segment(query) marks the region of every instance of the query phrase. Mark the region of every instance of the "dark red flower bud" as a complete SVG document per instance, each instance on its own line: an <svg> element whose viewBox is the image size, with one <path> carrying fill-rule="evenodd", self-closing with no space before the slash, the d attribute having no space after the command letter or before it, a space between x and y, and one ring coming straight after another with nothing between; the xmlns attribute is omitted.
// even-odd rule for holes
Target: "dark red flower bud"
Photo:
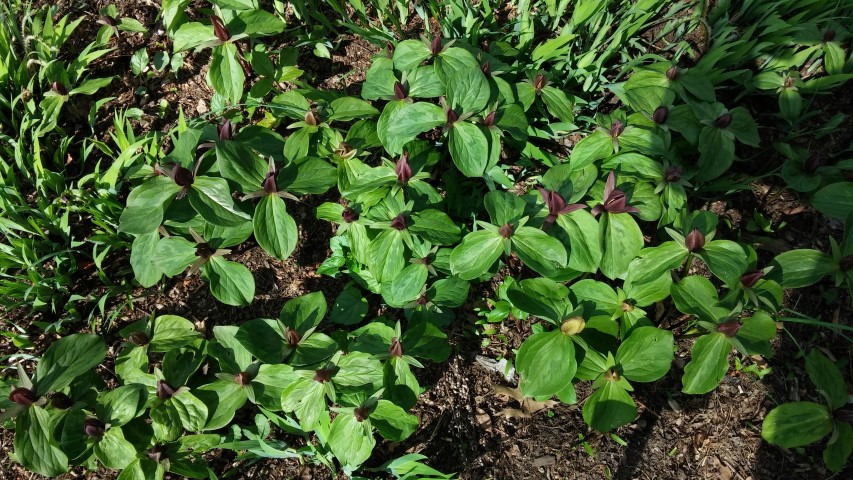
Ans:
<svg viewBox="0 0 853 480"><path fill-rule="evenodd" d="M841 271L845 272L850 270L853 269L853 255L849 255L847 256L842 258L839 264L839 267Z"/></svg>
<svg viewBox="0 0 853 480"><path fill-rule="evenodd" d="M263 190L268 194L272 194L278 191L276 180L275 172L269 172L266 177L262 184Z"/></svg>
<svg viewBox="0 0 853 480"><path fill-rule="evenodd" d="M196 245L196 256L203 258L208 258L212 257L215 253L215 249L213 249L208 243L204 242Z"/></svg>
<svg viewBox="0 0 853 480"><path fill-rule="evenodd" d="M285 338L289 346L296 347L301 340L300 334L295 330L285 326Z"/></svg>
<svg viewBox="0 0 853 480"><path fill-rule="evenodd" d="M765 272L761 270L753 270L742 275L740 279L741 284L746 288L751 288L764 276Z"/></svg>
<svg viewBox="0 0 853 480"><path fill-rule="evenodd" d="M425 293L424 294L420 296L417 301L417 304L423 306L428 304L429 302L429 300Z"/></svg>
<svg viewBox="0 0 853 480"><path fill-rule="evenodd" d="M247 372L244 371L239 373L235 375L235 382L241 386L248 386L251 382L251 375Z"/></svg>
<svg viewBox="0 0 853 480"><path fill-rule="evenodd" d="M693 228L693 229L687 236L685 240L685 245L688 251L692 253L704 248L705 242L705 238L703 234L697 228Z"/></svg>
<svg viewBox="0 0 853 480"><path fill-rule="evenodd" d="M304 120L305 123L311 126L315 126L319 124L320 122L319 116L313 111L310 110L305 113Z"/></svg>
<svg viewBox="0 0 853 480"><path fill-rule="evenodd" d="M218 131L220 141L221 140L233 140L233 126L229 119L224 119L223 123L219 126Z"/></svg>
<svg viewBox="0 0 853 480"><path fill-rule="evenodd" d="M727 112L718 117L714 122L714 125L719 128L727 128L731 124L732 120L732 115Z"/></svg>
<svg viewBox="0 0 853 480"><path fill-rule="evenodd" d="M133 344L137 346L142 346L147 345L150 341L149 337L145 333L140 331L136 331L129 335L128 340Z"/></svg>
<svg viewBox="0 0 853 480"><path fill-rule="evenodd" d="M388 59L392 59L395 51L395 48L393 44L389 43L386 46L385 50L385 54Z"/></svg>
<svg viewBox="0 0 853 480"><path fill-rule="evenodd" d="M623 132L625 127L623 123L619 120L614 120L610 128L610 134L612 138L616 138L620 136Z"/></svg>
<svg viewBox="0 0 853 480"><path fill-rule="evenodd" d="M490 62L486 61L481 65L481 69L484 74L488 77L492 76L491 75L491 69Z"/></svg>
<svg viewBox="0 0 853 480"><path fill-rule="evenodd" d="M324 383L330 380L334 373L333 369L326 368L322 368L315 371L315 375L312 380L322 383Z"/></svg>
<svg viewBox="0 0 853 480"><path fill-rule="evenodd" d="M656 124L661 124L665 123L668 117L668 107L664 106L660 106L653 112L652 119Z"/></svg>
<svg viewBox="0 0 853 480"><path fill-rule="evenodd" d="M723 334L728 337L734 337L742 326L742 323L738 320L731 320L718 325L717 326L717 331Z"/></svg>
<svg viewBox="0 0 853 480"><path fill-rule="evenodd" d="M407 228L405 217L402 213L394 218L391 222L391 228L398 230L403 230Z"/></svg>
<svg viewBox="0 0 853 480"><path fill-rule="evenodd" d="M825 43L832 42L835 38L837 33L833 30L831 29L826 31L823 35L822 40Z"/></svg>
<svg viewBox="0 0 853 480"><path fill-rule="evenodd" d="M412 172L411 167L408 161L408 152L404 151L403 153L396 163L395 167L395 171L397 175L398 182L402 185L407 185L412 176Z"/></svg>
<svg viewBox="0 0 853 480"><path fill-rule="evenodd" d="M361 406L354 409L353 413L355 418L358 422L362 422L368 418L370 412L368 406Z"/></svg>
<svg viewBox="0 0 853 480"><path fill-rule="evenodd" d="M440 33L436 33L431 42L430 48L432 55L437 55L441 53L442 49L442 42L441 38Z"/></svg>
<svg viewBox="0 0 853 480"><path fill-rule="evenodd" d="M458 121L458 116L453 109L449 109L446 114L447 122L446 122L448 126L451 125L457 121Z"/></svg>
<svg viewBox="0 0 853 480"><path fill-rule="evenodd" d="M816 170L820 167L822 163L821 158L816 154L812 154L809 158L804 164L803 169L806 173L811 174L815 173Z"/></svg>
<svg viewBox="0 0 853 480"><path fill-rule="evenodd" d="M98 419L94 418L89 418L84 421L84 431L87 436L97 439L99 439L103 437L106 429L106 425Z"/></svg>
<svg viewBox="0 0 853 480"><path fill-rule="evenodd" d="M102 15L98 17L97 23L108 26L113 27L117 27L118 23L116 19L115 18L108 15Z"/></svg>
<svg viewBox="0 0 853 480"><path fill-rule="evenodd" d="M486 115L483 120L483 125L486 127L491 127L494 125L495 119L496 111L492 111Z"/></svg>
<svg viewBox="0 0 853 480"><path fill-rule="evenodd" d="M194 181L194 176L192 171L177 164L175 164L171 172L172 179L174 180L176 184L182 187L186 187L192 185Z"/></svg>
<svg viewBox="0 0 853 480"><path fill-rule="evenodd" d="M19 387L12 390L9 396L10 401L23 406L28 406L36 402L38 398L33 390L26 388Z"/></svg>
<svg viewBox="0 0 853 480"><path fill-rule="evenodd" d="M56 93L63 96L67 96L68 95L68 91L66 87L62 82L56 81L52 83L52 88L54 91Z"/></svg>
<svg viewBox="0 0 853 480"><path fill-rule="evenodd" d="M223 22L218 16L212 15L210 19L214 29L214 35L222 42L227 42L231 37L231 36L227 28Z"/></svg>
<svg viewBox="0 0 853 480"><path fill-rule="evenodd" d="M51 395L51 405L55 408L65 410L73 406L74 402L69 396L64 393L60 392L56 392Z"/></svg>
<svg viewBox="0 0 853 480"><path fill-rule="evenodd" d="M343 210L342 215L343 220L347 223L351 223L359 219L359 217L357 212L348 207Z"/></svg>
<svg viewBox="0 0 853 480"><path fill-rule="evenodd" d="M540 74L536 76L534 80L533 85L537 93L541 91L547 84L547 82L546 78L544 74Z"/></svg>
<svg viewBox="0 0 853 480"><path fill-rule="evenodd" d="M665 171L665 178L667 182L672 183L680 181L683 173L681 168L677 166L672 166Z"/></svg>
<svg viewBox="0 0 853 480"><path fill-rule="evenodd" d="M402 345L397 337L392 337L391 345L390 346L388 352L391 357L402 357L404 353Z"/></svg>
<svg viewBox="0 0 853 480"><path fill-rule="evenodd" d="M176 389L163 380L159 380L157 384L157 388L156 393L159 400L165 400L170 398L176 393Z"/></svg>
<svg viewBox="0 0 853 480"><path fill-rule="evenodd" d="M165 446L158 444L148 450L146 453L149 459L158 463L162 462L163 460L167 459Z"/></svg>
<svg viewBox="0 0 853 480"><path fill-rule="evenodd" d="M680 74L680 69L676 66L671 66L666 72L666 76L670 81L674 81L678 78Z"/></svg>
<svg viewBox="0 0 853 480"><path fill-rule="evenodd" d="M499 234L503 237L509 239L512 235L514 231L514 226L508 223L499 228Z"/></svg>
<svg viewBox="0 0 853 480"><path fill-rule="evenodd" d="M408 88L400 82L398 80L394 85L394 91L396 100L402 100L408 98Z"/></svg>

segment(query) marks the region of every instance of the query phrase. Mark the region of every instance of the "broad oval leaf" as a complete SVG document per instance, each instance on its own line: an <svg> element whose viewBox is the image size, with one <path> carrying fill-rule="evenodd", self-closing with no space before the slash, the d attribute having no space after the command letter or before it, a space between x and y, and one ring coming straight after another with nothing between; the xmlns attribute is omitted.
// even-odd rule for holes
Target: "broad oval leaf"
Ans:
<svg viewBox="0 0 853 480"><path fill-rule="evenodd" d="M715 332L703 336L697 339L691 350L692 358L685 367L682 383L683 385L682 392L690 394L703 394L709 392L717 387L729 369L728 355L732 348L731 344L723 333Z"/></svg>
<svg viewBox="0 0 853 480"><path fill-rule="evenodd" d="M831 411L825 406L810 402L803 402L783 403L770 411L762 423L762 437L770 443L785 448L793 448L807 445L817 442L831 432L833 428L833 419Z"/></svg>
<svg viewBox="0 0 853 480"><path fill-rule="evenodd" d="M628 338L619 346L616 357L616 361L622 368L622 373L629 381L646 382L651 382L662 378L670 369L673 357L674 338L672 332L652 327L640 327L633 330Z"/></svg>
<svg viewBox="0 0 853 480"><path fill-rule="evenodd" d="M257 206L253 218L254 233L259 245L268 253L279 260L284 260L289 257L295 248L299 237L297 226L295 221L287 212L284 200L276 195L267 195L262 197Z"/></svg>
<svg viewBox="0 0 853 480"><path fill-rule="evenodd" d="M213 256L202 268L203 275L209 283L211 292L216 299L226 304L236 306L249 305L254 297L255 289L255 282L251 272L244 265L226 260L221 257Z"/></svg>
<svg viewBox="0 0 853 480"><path fill-rule="evenodd" d="M450 256L450 264L452 272L464 280L474 280L487 273L489 269L498 259L503 252L503 238L498 233L487 230L478 230L465 236L460 244L453 249Z"/></svg>
<svg viewBox="0 0 853 480"><path fill-rule="evenodd" d="M574 344L570 336L564 335L560 329L556 329L550 332L543 332L534 334L526 339L519 349L516 359L516 367L521 377L521 390L526 397L550 397L563 390L573 379L577 370L577 364Z"/></svg>

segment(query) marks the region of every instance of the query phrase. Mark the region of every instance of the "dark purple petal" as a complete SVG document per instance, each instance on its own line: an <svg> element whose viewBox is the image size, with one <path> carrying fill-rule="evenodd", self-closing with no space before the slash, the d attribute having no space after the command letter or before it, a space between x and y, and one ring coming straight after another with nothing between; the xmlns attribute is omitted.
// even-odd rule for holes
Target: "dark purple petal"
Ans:
<svg viewBox="0 0 853 480"><path fill-rule="evenodd" d="M734 337L742 326L742 323L738 320L731 320L724 323L717 325L717 331L723 334L728 337Z"/></svg>
<svg viewBox="0 0 853 480"><path fill-rule="evenodd" d="M54 392L51 397L51 405L55 408L65 410L73 406L74 402L69 396L64 393L60 392Z"/></svg>
<svg viewBox="0 0 853 480"><path fill-rule="evenodd" d="M671 81L675 81L678 77L680 74L680 72L677 66L671 66L666 72L666 77Z"/></svg>
<svg viewBox="0 0 853 480"><path fill-rule="evenodd" d="M604 211L604 206L600 204L599 204L592 208L590 212L593 216L593 217L597 217L598 215Z"/></svg>
<svg viewBox="0 0 853 480"><path fill-rule="evenodd" d="M276 181L275 172L270 172L262 183L263 190L268 194L272 194L277 192L278 190Z"/></svg>
<svg viewBox="0 0 853 480"><path fill-rule="evenodd" d="M398 230L403 230L407 228L405 217L403 214L400 214L391 221L391 228Z"/></svg>
<svg viewBox="0 0 853 480"><path fill-rule="evenodd" d="M693 253L704 248L705 242L705 238L703 234L697 228L693 228L693 230L689 233L685 239L685 245L689 253Z"/></svg>
<svg viewBox="0 0 853 480"><path fill-rule="evenodd" d="M742 275L740 279L741 284L746 288L752 288L757 282L760 279L765 275L764 271L760 270L753 270L755 271L748 272Z"/></svg>
<svg viewBox="0 0 853 480"><path fill-rule="evenodd" d="M54 91L56 93L63 96L67 96L68 95L68 91L66 87L62 82L56 81L52 83L52 88Z"/></svg>
<svg viewBox="0 0 853 480"><path fill-rule="evenodd" d="M316 369L313 379L315 381L322 383L329 381L335 372L335 370L330 368L322 368L317 370Z"/></svg>
<svg viewBox="0 0 853 480"><path fill-rule="evenodd" d="M182 187L187 187L191 185L194 181L194 176L192 171L177 164L175 164L171 171L171 175L176 184Z"/></svg>
<svg viewBox="0 0 853 480"><path fill-rule="evenodd" d="M390 43L389 42L386 46L385 52L386 56L388 59L392 59L395 49L394 45Z"/></svg>
<svg viewBox="0 0 853 480"><path fill-rule="evenodd" d="M244 371L239 373L235 375L235 382L240 385L243 386L248 386L251 382L251 375L247 372Z"/></svg>
<svg viewBox="0 0 853 480"><path fill-rule="evenodd" d="M142 346L147 345L150 341L149 337L145 333L140 331L136 331L129 335L128 340L133 344L137 346Z"/></svg>
<svg viewBox="0 0 853 480"><path fill-rule="evenodd" d="M732 115L728 112L721 115L714 121L714 125L719 128L727 128L731 124L732 120Z"/></svg>
<svg viewBox="0 0 853 480"><path fill-rule="evenodd" d="M836 35L836 31L831 29L826 31L823 35L822 40L825 43L831 42L835 39Z"/></svg>
<svg viewBox="0 0 853 480"><path fill-rule="evenodd" d="M432 55L439 55L442 50L442 42L441 38L440 33L436 33L431 42L430 48Z"/></svg>
<svg viewBox="0 0 853 480"><path fill-rule="evenodd" d="M682 176L682 169L677 166L673 166L666 170L664 175L667 182L672 183L680 181Z"/></svg>
<svg viewBox="0 0 853 480"><path fill-rule="evenodd" d="M488 77L492 76L491 75L491 69L490 62L486 61L481 65L481 69L484 74Z"/></svg>
<svg viewBox="0 0 853 480"><path fill-rule="evenodd" d="M453 109L449 109L446 114L446 122L447 126L449 126L458 121L458 116Z"/></svg>
<svg viewBox="0 0 853 480"><path fill-rule="evenodd" d="M664 106L660 106L653 112L652 119L656 124L661 124L665 123L668 117L668 107Z"/></svg>
<svg viewBox="0 0 853 480"><path fill-rule="evenodd" d="M12 390L9 396L9 400L19 405L28 406L36 402L38 398L33 390L26 388L19 387Z"/></svg>
<svg viewBox="0 0 853 480"><path fill-rule="evenodd" d="M483 124L486 127L491 127L494 125L495 119L496 111L492 111L489 113L484 117Z"/></svg>
<svg viewBox="0 0 853 480"><path fill-rule="evenodd" d="M157 388L156 393L159 400L165 400L172 397L175 393L176 389L163 380L159 380L157 384Z"/></svg>
<svg viewBox="0 0 853 480"><path fill-rule="evenodd" d="M84 421L84 431L87 436L98 439L102 438L105 434L106 426L103 422L95 418L91 418Z"/></svg>
<svg viewBox="0 0 853 480"><path fill-rule="evenodd" d="M616 138L620 136L624 130L625 126L620 120L615 120L611 125L610 130L610 134L612 138Z"/></svg>
<svg viewBox="0 0 853 480"><path fill-rule="evenodd" d="M514 231L514 226L508 223L499 228L499 234L503 237L507 239L509 239L512 235Z"/></svg>
<svg viewBox="0 0 853 480"><path fill-rule="evenodd" d="M97 23L108 26L113 27L117 27L118 23L116 19L115 18L108 15L102 15L98 17Z"/></svg>
<svg viewBox="0 0 853 480"><path fill-rule="evenodd" d="M533 83L534 87L537 92L541 91L547 84L546 77L542 74L538 74L535 78Z"/></svg>
<svg viewBox="0 0 853 480"><path fill-rule="evenodd" d="M214 35L222 42L227 42L231 37L231 36L227 28L223 22L218 16L213 15L210 17L214 30Z"/></svg>
<svg viewBox="0 0 853 480"><path fill-rule="evenodd" d="M285 326L285 338L287 342L290 347L296 347L301 340L300 334L295 330Z"/></svg>
<svg viewBox="0 0 853 480"><path fill-rule="evenodd" d="M360 423L367 419L369 415L369 408L366 406L361 406L354 409L353 413L356 420Z"/></svg>
<svg viewBox="0 0 853 480"><path fill-rule="evenodd" d="M218 132L220 140L233 140L233 125L229 119L224 119L223 123L219 127Z"/></svg>
<svg viewBox="0 0 853 480"><path fill-rule="evenodd" d="M392 337L391 345L390 346L388 352L391 357L402 357L404 353L402 345L397 337Z"/></svg>
<svg viewBox="0 0 853 480"><path fill-rule="evenodd" d="M400 82L398 80L394 85L394 91L396 100L402 100L408 98L408 88Z"/></svg>
<svg viewBox="0 0 853 480"><path fill-rule="evenodd" d="M606 180L604 189L603 194L603 202L605 203L615 189L615 175L612 170L608 175Z"/></svg>
<svg viewBox="0 0 853 480"><path fill-rule="evenodd" d="M404 151L400 158L398 160L395 166L395 171L397 175L398 182L402 185L407 185L412 176L412 170L410 165L408 161L408 152Z"/></svg>
<svg viewBox="0 0 853 480"><path fill-rule="evenodd" d="M347 223L351 223L359 219L359 217L357 212L348 207L343 210L342 215L343 220Z"/></svg>

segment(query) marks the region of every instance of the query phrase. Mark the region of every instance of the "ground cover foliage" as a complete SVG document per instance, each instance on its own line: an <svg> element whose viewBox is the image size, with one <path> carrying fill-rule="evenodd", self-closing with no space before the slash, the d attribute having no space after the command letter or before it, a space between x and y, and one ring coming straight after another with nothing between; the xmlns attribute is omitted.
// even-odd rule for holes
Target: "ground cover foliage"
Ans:
<svg viewBox="0 0 853 480"><path fill-rule="evenodd" d="M477 2L166 0L143 22L112 4L86 10L16 1L3 5L0 33L0 289L6 366L0 417L14 439L8 456L30 472L53 477L73 469L113 471L118 479L213 478L235 475L208 462L214 452L231 451L246 463L294 458L320 476L358 478L456 478L440 461L415 451L388 452L422 430L416 408L430 386L426 374L461 348L453 331L504 347L504 373L526 414L577 404L584 424L576 434L589 453L584 435L619 431L639 418L635 392L672 376L668 394L703 395L718 389L733 371L761 380L772 372L767 362L797 363L808 400L778 401L755 428L772 445L820 457L828 472L842 472L853 449L850 402L849 315L853 299L853 162L846 114L824 115L821 100L838 95L853 76L848 4L823 0L746 2L580 1ZM261 316L202 327L190 316L137 305L173 289L182 278L201 278L215 302L246 312L258 303L257 272L238 255L255 245L269 261L286 261L311 248L322 253L312 272L322 286L282 302ZM759 189L763 181L797 197L813 220L820 248L778 248L784 228L755 211L746 227L708 206ZM177 79L187 68L199 71L209 91L204 111L176 108L163 98L145 113L135 99L151 97L158 79ZM345 37L373 46L362 77L340 88L324 88L314 77ZM801 314L790 301L794 289L813 293L825 308ZM788 333L798 355L776 361L781 330ZM832 335L832 345L811 334L787 329L795 322ZM330 235L305 241L309 220L325 226ZM523 333L511 347L500 326L517 326ZM153 109L163 129L140 122ZM122 81L132 86L130 101L117 97ZM104 65L124 64L123 77Z"/></svg>

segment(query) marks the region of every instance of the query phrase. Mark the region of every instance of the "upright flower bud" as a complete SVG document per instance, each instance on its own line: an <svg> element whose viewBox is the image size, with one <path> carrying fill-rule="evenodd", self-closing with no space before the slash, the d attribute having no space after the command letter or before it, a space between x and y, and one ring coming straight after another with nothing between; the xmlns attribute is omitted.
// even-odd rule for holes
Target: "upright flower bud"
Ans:
<svg viewBox="0 0 853 480"><path fill-rule="evenodd" d="M356 155L356 150L352 146L347 143L342 141L335 150L335 154L339 157L345 159L349 159Z"/></svg>
<svg viewBox="0 0 853 480"><path fill-rule="evenodd" d="M809 158L804 164L803 168L806 173L811 174L815 173L816 170L820 167L822 163L820 157L816 154L812 154Z"/></svg>
<svg viewBox="0 0 853 480"><path fill-rule="evenodd" d="M151 342L149 338L145 333L140 331L136 331L131 333L128 338L131 343L137 346L144 346Z"/></svg>
<svg viewBox="0 0 853 480"><path fill-rule="evenodd" d="M229 119L225 118L223 122L218 128L219 140L233 140L233 126Z"/></svg>
<svg viewBox="0 0 853 480"><path fill-rule="evenodd" d="M290 347L296 347L301 340L301 336L296 330L286 327L285 330L285 338L287 342Z"/></svg>
<svg viewBox="0 0 853 480"><path fill-rule="evenodd" d="M764 271L760 270L753 270L742 275L740 279L741 284L746 288L752 288L764 275Z"/></svg>
<svg viewBox="0 0 853 480"><path fill-rule="evenodd" d="M28 406L36 402L38 398L33 390L26 388L20 387L12 390L9 396L9 400L19 405L24 406Z"/></svg>
<svg viewBox="0 0 853 480"><path fill-rule="evenodd" d="M396 100L402 100L408 98L408 88L400 82L398 80L394 85L394 91Z"/></svg>
<svg viewBox="0 0 853 480"><path fill-rule="evenodd" d="M492 111L486 115L483 120L483 125L486 127L490 127L494 126L496 111Z"/></svg>
<svg viewBox="0 0 853 480"><path fill-rule="evenodd" d="M320 123L319 118L317 114L311 110L310 110L305 113L304 120L305 123L311 126L315 126L319 124Z"/></svg>
<svg viewBox="0 0 853 480"><path fill-rule="evenodd" d="M106 428L105 424L99 420L95 418L89 418L84 421L84 433L88 436L96 439L100 439L104 436Z"/></svg>
<svg viewBox="0 0 853 480"><path fill-rule="evenodd" d="M610 136L615 139L619 137L623 132L625 127L623 123L619 120L614 120L610 128Z"/></svg>
<svg viewBox="0 0 853 480"><path fill-rule="evenodd" d="M186 187L192 185L194 181L194 176L192 171L180 165L175 164L171 171L171 175L176 184L182 187Z"/></svg>
<svg viewBox="0 0 853 480"><path fill-rule="evenodd" d="M402 213L394 218L391 222L391 228L402 231L407 228L405 217Z"/></svg>
<svg viewBox="0 0 853 480"><path fill-rule="evenodd" d="M231 36L227 28L223 22L218 16L212 15L210 19L214 29L214 35L222 42L227 42L231 37Z"/></svg>
<svg viewBox="0 0 853 480"><path fill-rule="evenodd" d="M74 402L69 396L61 392L55 392L51 397L51 405L55 408L62 410L65 410L73 406Z"/></svg>
<svg viewBox="0 0 853 480"><path fill-rule="evenodd" d="M324 383L330 380L334 373L334 370L329 368L323 368L316 370L314 375L313 380L322 383Z"/></svg>
<svg viewBox="0 0 853 480"><path fill-rule="evenodd" d="M674 81L679 77L680 73L679 68L676 66L671 66L666 72L666 76L670 81Z"/></svg>
<svg viewBox="0 0 853 480"><path fill-rule="evenodd" d="M665 172L665 178L667 182L672 183L680 181L682 176L682 169L677 166L673 166L668 168Z"/></svg>
<svg viewBox="0 0 853 480"><path fill-rule="evenodd" d="M395 167L395 171L397 175L398 182L402 185L407 185L412 176L412 172L411 167L408 161L408 151L404 151L403 153L396 163Z"/></svg>
<svg viewBox="0 0 853 480"><path fill-rule="evenodd" d="M723 334L728 337L734 337L742 326L742 324L739 320L731 320L718 325L717 326L717 331Z"/></svg>
<svg viewBox="0 0 853 480"><path fill-rule="evenodd" d="M787 76L784 80L782 85L786 88L790 88L794 86L794 78L789 76Z"/></svg>
<svg viewBox="0 0 853 480"><path fill-rule="evenodd" d="M235 381L238 385L243 386L248 386L251 382L251 375L247 372L243 371L235 375Z"/></svg>
<svg viewBox="0 0 853 480"><path fill-rule="evenodd" d="M492 76L491 75L491 67L490 62L486 61L481 65L481 69L484 74L488 77Z"/></svg>
<svg viewBox="0 0 853 480"><path fill-rule="evenodd" d="M687 236L685 240L685 245L689 253L695 252L704 248L705 242L705 238L703 234L697 228L693 228L693 229Z"/></svg>
<svg viewBox="0 0 853 480"><path fill-rule="evenodd" d="M176 393L176 389L163 380L159 380L157 384L156 394L159 400L165 400L170 398Z"/></svg>
<svg viewBox="0 0 853 480"><path fill-rule="evenodd" d="M348 207L343 210L342 215L342 219L347 223L351 223L359 219L358 214L359 213Z"/></svg>
<svg viewBox="0 0 853 480"><path fill-rule="evenodd" d="M534 80L533 85L537 93L539 92L546 86L547 82L545 77L544 74L540 74L536 76Z"/></svg>
<svg viewBox="0 0 853 480"><path fill-rule="evenodd" d="M714 122L714 125L719 128L727 128L731 124L732 120L732 115L727 112L718 117Z"/></svg>
<svg viewBox="0 0 853 480"><path fill-rule="evenodd" d="M66 87L62 82L57 81L53 82L52 87L53 91L58 94L63 96L67 96L68 95L68 91Z"/></svg>
<svg viewBox="0 0 853 480"><path fill-rule="evenodd" d="M513 225L508 223L499 228L499 234L503 237L507 239L508 239L512 236L514 229Z"/></svg>
<svg viewBox="0 0 853 480"><path fill-rule="evenodd" d="M386 56L388 59L392 59L395 51L395 48L393 44L389 43L387 44L386 45L385 52Z"/></svg>
<svg viewBox="0 0 853 480"><path fill-rule="evenodd" d="M270 194L276 193L278 191L276 179L275 172L269 172L261 185L265 193Z"/></svg>
<svg viewBox="0 0 853 480"><path fill-rule="evenodd" d="M664 106L660 106L653 112L652 119L656 124L661 124L665 123L668 117L668 107Z"/></svg>
<svg viewBox="0 0 853 480"><path fill-rule="evenodd" d="M561 324L560 329L562 334L569 336L577 335L583 331L585 327L585 322L582 317L576 316L577 317L572 317Z"/></svg>
<svg viewBox="0 0 853 480"><path fill-rule="evenodd" d="M404 353L403 348L401 343L397 337L392 337L391 345L390 346L388 352L391 357L402 357Z"/></svg>
<svg viewBox="0 0 853 480"><path fill-rule="evenodd" d="M370 412L367 406L363 405L358 407L354 409L353 413L355 418L358 422L362 422L368 418Z"/></svg>
<svg viewBox="0 0 853 480"><path fill-rule="evenodd" d="M442 49L442 43L440 33L436 33L431 42L430 47L431 52L433 56L441 54Z"/></svg>

